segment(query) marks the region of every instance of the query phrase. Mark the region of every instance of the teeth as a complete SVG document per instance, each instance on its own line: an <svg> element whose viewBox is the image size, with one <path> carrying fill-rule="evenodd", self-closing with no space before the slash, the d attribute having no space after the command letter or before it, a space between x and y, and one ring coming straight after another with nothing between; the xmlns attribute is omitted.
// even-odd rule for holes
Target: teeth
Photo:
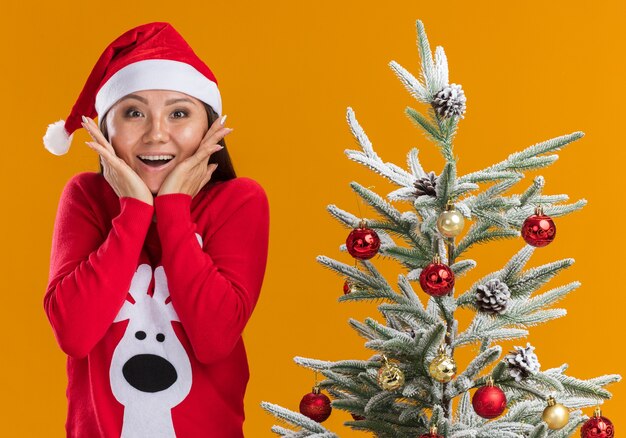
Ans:
<svg viewBox="0 0 626 438"><path fill-rule="evenodd" d="M145 155L139 155L138 157L145 160L150 160L154 161L159 160L167 160L172 159L175 157L172 155L151 155L153 156Z"/></svg>

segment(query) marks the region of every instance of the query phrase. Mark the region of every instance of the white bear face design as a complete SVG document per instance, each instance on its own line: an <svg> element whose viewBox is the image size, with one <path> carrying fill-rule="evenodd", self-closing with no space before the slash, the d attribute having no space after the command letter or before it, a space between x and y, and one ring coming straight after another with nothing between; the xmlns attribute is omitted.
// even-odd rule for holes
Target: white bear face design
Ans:
<svg viewBox="0 0 626 438"><path fill-rule="evenodd" d="M112 360L110 371L111 387L116 398L125 406L131 403L140 403L147 406L157 404L171 408L183 400L191 388L191 366L185 350L174 332L171 321L179 321L171 303L164 304L169 295L164 269L161 265L154 271L155 287L153 298L147 292L152 276L152 268L145 264L139 266L131 284L130 292L136 304L125 302L115 321L129 320L124 336L116 348Z"/></svg>
<svg viewBox="0 0 626 438"><path fill-rule="evenodd" d="M154 296L147 295L152 278L152 268L146 264L141 264L137 269L130 286L130 292L135 304L125 301L114 322L129 320L124 334L113 354L109 372L111 388L115 397L124 407L124 415L121 438L170 438L175 437L171 414L171 409L183 401L190 392L192 384L192 370L189 358L173 329L172 321L180 321L171 302L166 303L169 293L166 275L163 266L158 266L154 272ZM199 244L202 246L202 238L196 233Z"/></svg>

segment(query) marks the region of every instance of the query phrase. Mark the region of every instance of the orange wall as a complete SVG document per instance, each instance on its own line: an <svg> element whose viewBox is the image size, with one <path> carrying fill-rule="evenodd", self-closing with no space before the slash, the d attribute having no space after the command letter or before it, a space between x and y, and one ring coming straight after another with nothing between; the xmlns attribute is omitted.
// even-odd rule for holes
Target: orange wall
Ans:
<svg viewBox="0 0 626 438"><path fill-rule="evenodd" d="M586 378L612 372L624 372L621 330L625 302L620 268L626 239L623 231L624 91L623 21L625 3L615 0L591 3L582 1L474 2L375 2L213 2L156 2L111 0L97 5L69 0L62 13L58 3L49 2L23 12L14 1L3 7L1 72L3 153L0 175L4 201L1 276L3 280L3 359L0 365L4 379L0 412L4 436L64 437L65 403L65 357L56 345L41 304L47 281L51 234L59 195L66 181L77 172L97 169L95 154L83 144L88 135L79 131L69 154L58 158L44 150L41 139L48 124L66 117L98 55L112 39L140 22L170 20L217 75L230 127L229 146L239 174L255 178L265 187L271 202L271 239L269 263L261 300L245 332L251 372L246 401L246 436L269 437L274 419L258 406L262 399L296 409L300 399L312 386L314 374L292 363L295 355L331 360L370 357L346 322L349 317L382 319L374 304L337 304L343 281L314 262L318 253L349 261L338 249L348 233L326 213L325 206L332 203L356 212L356 198L347 185L353 179L385 195L388 185L381 178L345 158L342 150L355 147L345 120L345 108L351 105L382 158L404 166L406 152L417 145L425 167L440 172L443 159L402 113L407 104L419 108L386 65L392 58L417 73L415 19L423 19L432 44L445 46L450 65L450 80L464 85L469 109L460 126L455 148L462 174L485 167L532 143L581 129L587 136L565 149L556 165L545 171L547 193L568 193L573 200L585 197L590 203L583 211L559 220L559 240L533 257L532 264L573 256L578 262L552 284L580 280L584 285L561 303L569 310L568 317L531 330L531 338L544 369L568 362L573 375ZM521 240L476 248L471 255L480 263L476 273L459 283L468 286L478 275L500 267L521 245ZM626 425L618 413L626 409L624 384L612 385L615 397L603 409L621 431ZM343 437L364 436L341 426L350 416L339 410L325 423ZM401 270L389 263L385 270L392 282ZM461 366L469 360L469 350L457 357Z"/></svg>

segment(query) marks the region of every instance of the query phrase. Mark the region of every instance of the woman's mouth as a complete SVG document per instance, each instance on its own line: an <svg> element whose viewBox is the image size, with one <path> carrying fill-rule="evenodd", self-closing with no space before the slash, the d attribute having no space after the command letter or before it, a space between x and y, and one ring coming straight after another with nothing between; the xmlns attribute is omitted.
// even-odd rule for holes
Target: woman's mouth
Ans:
<svg viewBox="0 0 626 438"><path fill-rule="evenodd" d="M139 160L147 167L151 169L155 169L155 170L163 168L174 159L174 155L138 155Z"/></svg>

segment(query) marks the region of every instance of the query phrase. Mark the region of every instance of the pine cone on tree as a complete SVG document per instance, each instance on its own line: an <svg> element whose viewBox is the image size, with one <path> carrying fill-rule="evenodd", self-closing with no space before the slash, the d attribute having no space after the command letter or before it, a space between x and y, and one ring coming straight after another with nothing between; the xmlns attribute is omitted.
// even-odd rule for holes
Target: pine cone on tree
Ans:
<svg viewBox="0 0 626 438"><path fill-rule="evenodd" d="M446 86L436 94L431 104L439 116L446 118L449 118L453 116L457 116L463 118L466 110L466 98L462 89L461 85L455 84L451 84Z"/></svg>
<svg viewBox="0 0 626 438"><path fill-rule="evenodd" d="M510 300L510 291L506 283L503 282L498 279L493 279L484 284L478 286L476 290L476 303L480 311L495 315L503 313L506 309Z"/></svg>
<svg viewBox="0 0 626 438"><path fill-rule="evenodd" d="M540 364L537 355L532 351L536 348L527 343L527 347L514 347L516 351L512 351L505 357L505 361L508 365L511 376L515 378L516 382L520 382L525 378L532 374L534 374L540 370Z"/></svg>
<svg viewBox="0 0 626 438"><path fill-rule="evenodd" d="M415 193L417 197L424 195L436 197L436 185L437 177L435 173L431 171L431 172L424 177L420 178L415 181L414 186L416 189Z"/></svg>

